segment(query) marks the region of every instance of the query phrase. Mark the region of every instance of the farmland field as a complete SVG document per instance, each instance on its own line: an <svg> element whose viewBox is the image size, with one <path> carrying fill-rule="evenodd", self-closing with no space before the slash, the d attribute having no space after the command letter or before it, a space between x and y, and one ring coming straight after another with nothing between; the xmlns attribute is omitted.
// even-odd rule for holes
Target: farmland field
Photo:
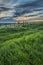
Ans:
<svg viewBox="0 0 43 65"><path fill-rule="evenodd" d="M40 23L36 23L22 24L24 25L20 24L16 25L12 24L13 25L8 24L10 25L6 24L8 25L0 25L0 65L43 65L43 23L42 22ZM9 25L11 26L9 28Z"/></svg>

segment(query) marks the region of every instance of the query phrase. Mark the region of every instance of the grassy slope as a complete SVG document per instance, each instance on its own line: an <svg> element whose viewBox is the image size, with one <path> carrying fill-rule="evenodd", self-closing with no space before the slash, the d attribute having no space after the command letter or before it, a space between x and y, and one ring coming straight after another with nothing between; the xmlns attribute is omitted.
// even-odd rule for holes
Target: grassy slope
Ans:
<svg viewBox="0 0 43 65"><path fill-rule="evenodd" d="M33 25L30 25L33 26L29 29L29 27L26 29L23 28L22 27L20 28L18 27L18 29L8 29L8 28L0 29L0 65L43 65L43 27L42 24L38 26L35 26L35 27ZM42 30L40 31L40 30L36 30L41 28ZM34 30L33 27L35 28ZM36 29L36 28L38 28ZM32 28L32 29L31 29Z"/></svg>

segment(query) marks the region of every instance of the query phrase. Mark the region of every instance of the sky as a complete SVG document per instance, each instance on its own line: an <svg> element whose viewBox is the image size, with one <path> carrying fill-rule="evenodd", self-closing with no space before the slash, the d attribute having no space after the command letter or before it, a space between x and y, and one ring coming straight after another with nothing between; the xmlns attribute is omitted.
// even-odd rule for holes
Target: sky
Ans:
<svg viewBox="0 0 43 65"><path fill-rule="evenodd" d="M3 19L3 20L6 19L11 19L16 20L14 19L19 20L24 20L33 21L31 22L35 21L35 22L39 21L43 21L43 0L0 0L0 20Z"/></svg>

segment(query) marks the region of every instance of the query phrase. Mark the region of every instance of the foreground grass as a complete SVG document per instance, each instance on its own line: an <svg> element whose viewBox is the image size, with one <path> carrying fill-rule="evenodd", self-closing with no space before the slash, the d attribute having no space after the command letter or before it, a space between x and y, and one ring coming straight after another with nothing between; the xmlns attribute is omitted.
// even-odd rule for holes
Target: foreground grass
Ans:
<svg viewBox="0 0 43 65"><path fill-rule="evenodd" d="M7 29L9 28L0 29L0 65L43 65L43 27L40 25L40 27L38 26L36 30L36 26L35 29L31 28L33 29L27 29L29 28L23 29L25 28L19 28L18 26L18 29ZM37 29L41 29L39 28L41 27L42 30L39 30ZM33 27L33 25L31 26Z"/></svg>

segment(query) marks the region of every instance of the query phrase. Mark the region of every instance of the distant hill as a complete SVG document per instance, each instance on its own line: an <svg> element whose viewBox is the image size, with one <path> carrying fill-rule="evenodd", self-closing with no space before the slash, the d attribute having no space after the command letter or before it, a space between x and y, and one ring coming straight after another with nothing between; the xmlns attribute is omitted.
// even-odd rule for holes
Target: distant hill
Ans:
<svg viewBox="0 0 43 65"><path fill-rule="evenodd" d="M11 23L18 22L16 20L8 19L2 19L4 20L0 20L0 23Z"/></svg>

